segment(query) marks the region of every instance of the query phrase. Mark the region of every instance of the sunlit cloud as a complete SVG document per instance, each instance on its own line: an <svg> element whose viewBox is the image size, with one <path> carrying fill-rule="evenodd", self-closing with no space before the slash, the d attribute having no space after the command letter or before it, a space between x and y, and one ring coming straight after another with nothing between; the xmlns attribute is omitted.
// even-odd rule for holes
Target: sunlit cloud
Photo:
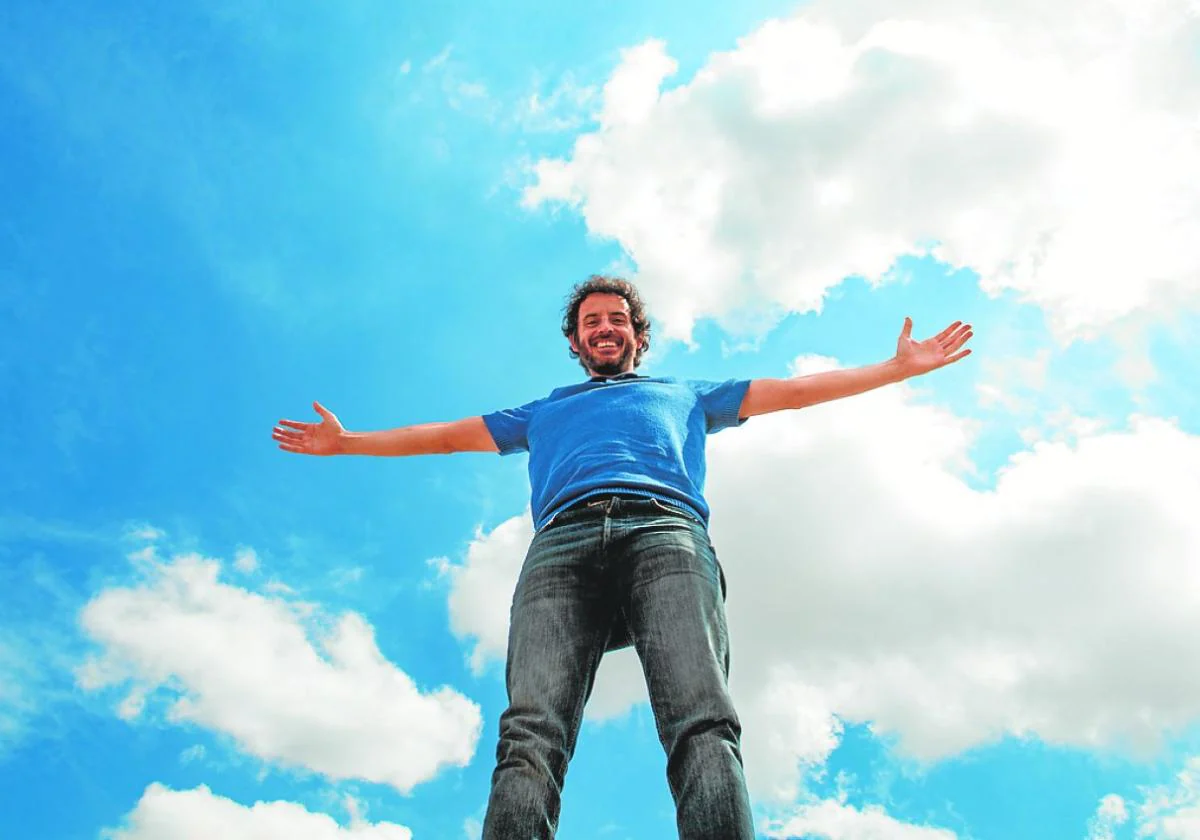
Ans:
<svg viewBox="0 0 1200 840"><path fill-rule="evenodd" d="M117 713L128 720L140 717L158 698L167 703L168 721L194 723L232 737L242 750L261 759L306 768L334 779L358 778L388 784L404 792L449 767L466 765L473 755L482 724L478 706L448 686L424 691L379 652L371 626L360 615L325 616L317 607L276 594L264 595L220 581L220 563L191 554L149 567L141 583L102 590L82 611L80 624L101 650L79 670L79 683L88 690L128 686Z"/></svg>

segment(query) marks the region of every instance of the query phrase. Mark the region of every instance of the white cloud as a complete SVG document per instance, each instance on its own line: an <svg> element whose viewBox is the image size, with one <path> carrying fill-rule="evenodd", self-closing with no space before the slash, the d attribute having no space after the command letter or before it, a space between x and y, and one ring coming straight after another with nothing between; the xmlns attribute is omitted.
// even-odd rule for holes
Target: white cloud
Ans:
<svg viewBox="0 0 1200 840"><path fill-rule="evenodd" d="M474 643L470 656L470 665L476 675L482 674L489 661L503 660L506 651L511 599L526 550L533 536L532 520L527 510L523 515L510 518L488 533L479 530L469 546L463 563L459 566L441 558L432 562L450 582L449 607L451 630L458 638L473 637Z"/></svg>
<svg viewBox="0 0 1200 840"><path fill-rule="evenodd" d="M197 761L203 760L206 756L207 752L205 747L200 744L196 744L181 752L180 757L180 763L185 765Z"/></svg>
<svg viewBox="0 0 1200 840"><path fill-rule="evenodd" d="M484 83L474 78L468 78L465 64L455 58L453 45L447 45L442 51L424 63L421 69L422 75L428 82L422 82L418 90L410 94L418 100L428 96L433 97L433 89L436 88L445 104L455 111L469 112L486 120L494 120L499 106Z"/></svg>
<svg viewBox="0 0 1200 840"><path fill-rule="evenodd" d="M715 315L735 329L762 325L761 314L818 309L826 292L851 274L881 281L903 255L924 253L978 272L988 292L1010 291L1045 308L1061 337L1085 336L1132 313L1151 314L1200 302L1200 145L1196 133L1200 99L1200 68L1193 59L1200 40L1200 20L1190 0L1069 0L1049 5L1028 0L999 4L976 0L815 0L788 19L769 21L670 91L662 85L678 69L660 41L628 49L605 88L599 128L579 136L569 158L539 160L523 201L529 206L563 203L579 211L593 234L617 240L636 264L640 282L670 337L687 337L696 318Z"/></svg>
<svg viewBox="0 0 1200 840"><path fill-rule="evenodd" d="M239 547L235 554L234 565L237 570L245 574L253 574L259 567L259 559L257 554L252 547Z"/></svg>
<svg viewBox="0 0 1200 840"><path fill-rule="evenodd" d="M1087 840L1113 840L1117 828L1123 825L1128 821L1129 815L1124 798L1111 793L1102 799L1095 814L1089 822Z"/></svg>
<svg viewBox="0 0 1200 840"><path fill-rule="evenodd" d="M1190 760L1185 768L1179 773L1174 786L1158 788L1148 791L1144 802L1138 810L1138 837L1149 837L1155 840L1200 840L1200 756Z"/></svg>
<svg viewBox="0 0 1200 840"><path fill-rule="evenodd" d="M593 104L597 96L597 90L593 87L578 84L570 73L561 78L548 93L543 94L540 85L514 109L516 122L524 132L559 132L577 129L592 117Z"/></svg>
<svg viewBox="0 0 1200 840"><path fill-rule="evenodd" d="M1011 356L996 358L987 358L980 360L981 374L976 390L980 405L985 408L1000 408L1015 414L1033 412L1043 400L1051 358L1049 349L1043 348L1030 357Z"/></svg>
<svg viewBox="0 0 1200 840"><path fill-rule="evenodd" d="M1200 573L1190 559L1200 553L1200 525L1191 512L1200 500L1200 440L1159 419L1134 418L1129 431L1082 434L1073 441L1040 444L1012 459L990 491L973 490L964 480L971 425L945 411L915 402L913 390L903 385L802 412L760 418L713 439L709 450L713 536L728 575L735 692L749 712L780 683L809 686L830 712L898 737L902 752L932 760L1012 734L1065 744L1151 747L1158 738L1200 717L1200 651L1186 642L1200 633ZM791 782L780 759L768 764L750 739L760 721L748 716L746 755L759 790L785 790ZM825 366L827 361L800 360L798 371ZM828 731L814 715L814 744ZM797 752L797 761L811 763L812 753Z"/></svg>
<svg viewBox="0 0 1200 840"><path fill-rule="evenodd" d="M449 60L453 51L453 44L447 44L437 55L426 61L422 68L423 72L428 72L433 71L445 66Z"/></svg>
<svg viewBox="0 0 1200 840"><path fill-rule="evenodd" d="M814 804L802 806L793 816L770 826L766 836L773 838L810 838L814 840L955 840L957 833L942 828L919 826L897 820L881 808L872 806L860 809L832 800L826 800Z"/></svg>
<svg viewBox="0 0 1200 840"><path fill-rule="evenodd" d="M412 832L406 827L390 822L368 823L356 820L347 827L342 827L328 815L311 812L298 803L284 801L260 802L248 807L214 794L205 785L186 791L176 791L155 782L147 788L134 810L126 816L123 827L102 831L103 840L232 840L262 840L287 837L291 840L411 840Z"/></svg>
<svg viewBox="0 0 1200 840"><path fill-rule="evenodd" d="M153 542L160 540L165 537L165 532L155 527L148 524L143 523L141 524L127 524L125 531L125 538L131 540Z"/></svg>
<svg viewBox="0 0 1200 840"><path fill-rule="evenodd" d="M728 577L733 689L743 719L748 779L757 797L789 802L800 789L806 770L822 763L839 742L839 720L868 723L881 735L895 737L902 754L934 761L1009 735L1066 745L1153 748L1159 739L1200 719L1200 649L1189 642L1200 635L1200 519L1200 439L1163 420L1135 416L1125 431L1076 425L1073 435L1020 452L999 474L994 489L977 490L967 482L974 423L923 403L909 386L893 386L847 401L756 419L710 439L708 496L713 509L712 534ZM476 637L475 662L503 656L509 596L530 531L524 516L477 537L452 587L456 634ZM603 715L617 714L645 693L633 668L618 683L596 686L611 698ZM828 359L802 358L795 367L800 374L832 366Z"/></svg>
<svg viewBox="0 0 1200 840"><path fill-rule="evenodd" d="M842 732L842 725L831 712L830 699L823 689L805 681L789 666L779 666L751 691L735 692L739 715L743 723L743 751L747 765L748 784L760 798L778 802L795 802L802 792L802 776L797 771L797 765L812 768L822 765L839 743ZM735 635L730 642L739 651L744 645ZM741 670L741 656L734 659L734 674Z"/></svg>
<svg viewBox="0 0 1200 840"><path fill-rule="evenodd" d="M147 579L133 587L105 589L81 613L82 627L103 649L79 670L79 684L88 689L130 684L129 693L120 710L125 717L141 715L144 697L169 697L169 720L195 723L232 736L243 750L264 759L307 768L335 779L356 778L390 784L404 793L449 766L464 766L472 757L482 724L479 707L447 686L426 692L380 654L371 628L362 617L349 612L333 620L312 607L221 583L218 562L189 554L149 569Z"/></svg>

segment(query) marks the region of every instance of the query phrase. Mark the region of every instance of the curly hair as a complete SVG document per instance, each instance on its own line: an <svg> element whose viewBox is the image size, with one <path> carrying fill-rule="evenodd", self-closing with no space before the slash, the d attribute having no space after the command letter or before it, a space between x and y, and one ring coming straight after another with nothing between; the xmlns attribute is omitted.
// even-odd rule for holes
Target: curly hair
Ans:
<svg viewBox="0 0 1200 840"><path fill-rule="evenodd" d="M580 307L589 295L598 293L620 295L629 305L631 323L639 344L634 357L634 367L639 366L644 352L650 347L650 320L637 289L633 284L622 278L603 275L592 275L585 281L576 285L567 299L562 324L563 335L568 338L574 338L577 332ZM572 358L579 359L579 354L572 349L568 352Z"/></svg>

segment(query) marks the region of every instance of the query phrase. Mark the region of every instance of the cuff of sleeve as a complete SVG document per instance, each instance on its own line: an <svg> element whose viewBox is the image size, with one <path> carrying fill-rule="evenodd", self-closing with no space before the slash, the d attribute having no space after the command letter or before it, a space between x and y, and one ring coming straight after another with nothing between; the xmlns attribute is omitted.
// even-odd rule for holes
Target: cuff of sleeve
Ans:
<svg viewBox="0 0 1200 840"><path fill-rule="evenodd" d="M714 430L741 426L749 418L741 418L739 415L741 407L750 384L749 380L738 383L730 392L730 398L715 416Z"/></svg>
<svg viewBox="0 0 1200 840"><path fill-rule="evenodd" d="M502 421L494 415L484 415L482 418L501 456L524 450L517 436L511 429L507 429Z"/></svg>

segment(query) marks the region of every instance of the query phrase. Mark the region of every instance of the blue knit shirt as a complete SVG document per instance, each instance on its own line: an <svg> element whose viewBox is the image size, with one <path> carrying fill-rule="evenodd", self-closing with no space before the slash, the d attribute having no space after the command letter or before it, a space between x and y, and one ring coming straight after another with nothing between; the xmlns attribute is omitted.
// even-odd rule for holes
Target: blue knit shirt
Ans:
<svg viewBox="0 0 1200 840"><path fill-rule="evenodd" d="M641 494L693 512L706 524L710 513L704 497L706 435L740 424L738 414L749 380L718 382L624 375L610 379L600 378L556 389L544 398L518 407L485 415L483 419L502 456L528 450L532 513L537 530L545 526L560 510L588 496L609 492Z"/></svg>

